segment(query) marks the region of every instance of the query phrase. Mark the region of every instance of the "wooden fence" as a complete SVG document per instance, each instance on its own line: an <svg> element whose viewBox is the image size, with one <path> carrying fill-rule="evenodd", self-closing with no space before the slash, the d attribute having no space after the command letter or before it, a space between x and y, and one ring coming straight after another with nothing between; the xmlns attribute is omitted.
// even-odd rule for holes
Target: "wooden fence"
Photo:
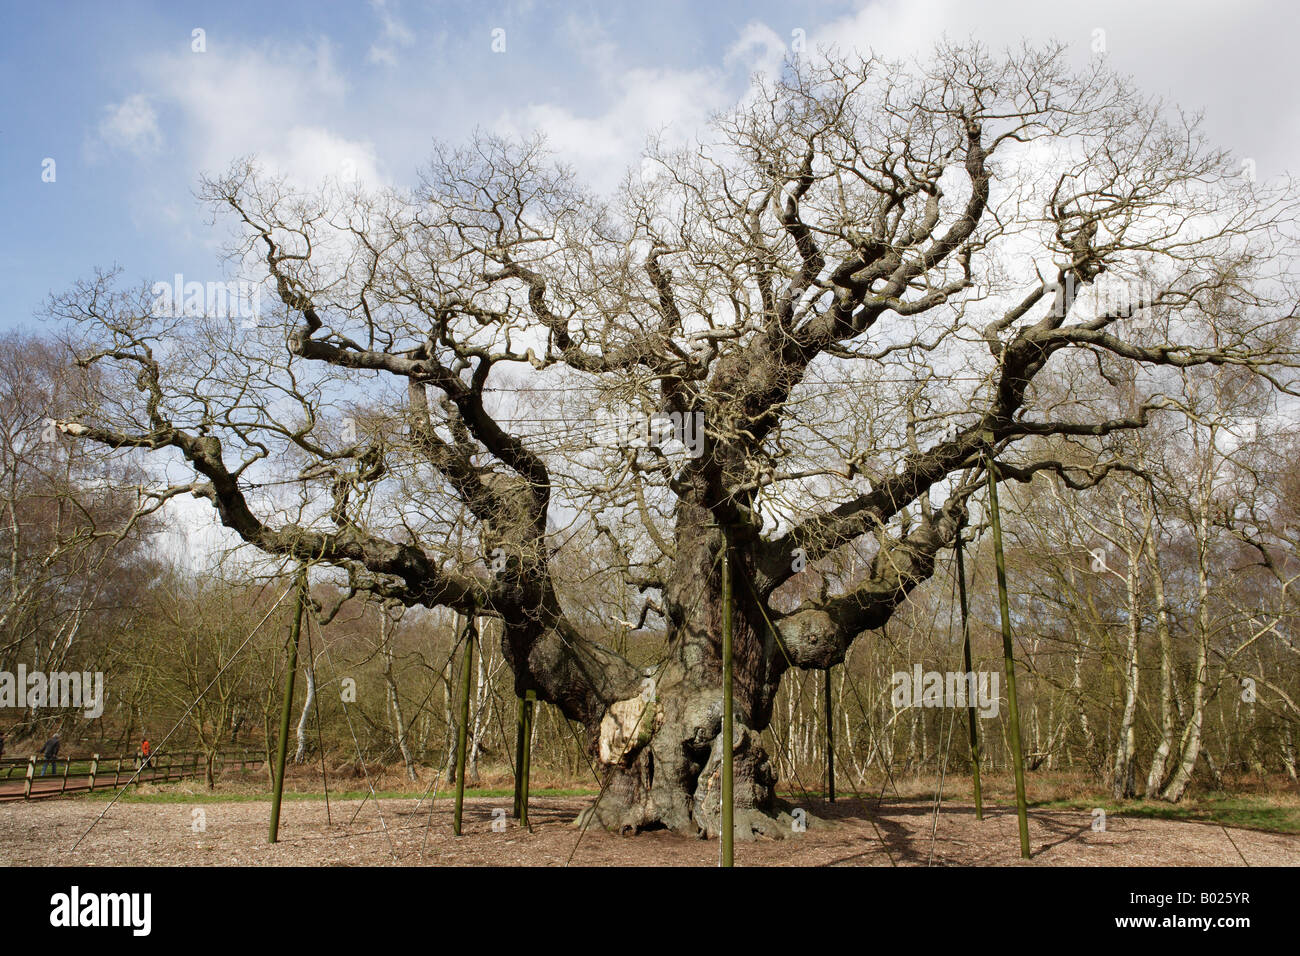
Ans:
<svg viewBox="0 0 1300 956"><path fill-rule="evenodd" d="M164 783L202 775L206 769L206 755L196 751L154 753L143 766L139 755L103 758L96 754L86 757L61 757L48 761L39 755L23 758L0 758L0 800L36 799L70 793L116 788L134 779L134 783ZM240 771L259 768L264 762L265 755L244 751L217 754L213 764L213 774L232 769ZM22 780L21 790L15 785Z"/></svg>

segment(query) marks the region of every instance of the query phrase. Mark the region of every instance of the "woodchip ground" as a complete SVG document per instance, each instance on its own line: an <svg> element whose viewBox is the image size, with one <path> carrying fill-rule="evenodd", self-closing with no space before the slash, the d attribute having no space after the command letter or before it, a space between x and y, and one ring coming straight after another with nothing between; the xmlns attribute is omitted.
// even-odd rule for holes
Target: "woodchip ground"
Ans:
<svg viewBox="0 0 1300 956"><path fill-rule="evenodd" d="M464 836L452 835L452 801L440 798L433 804L413 798L331 801L329 822L323 800L294 800L283 804L280 844L266 844L269 804L264 801L185 803L120 803L112 807L75 851L70 848L104 809L105 801L74 798L0 804L0 861L10 865L307 866L533 866L718 865L718 843L665 832L650 832L631 837L574 828L572 822L591 797L535 798L531 804L531 833L509 819L503 832L492 811L509 809L510 798L481 797L466 800ZM886 866L1020 865L1014 807L997 806L978 822L970 804L945 802L936 818L932 800L885 800L877 808L851 797L832 806L815 802L811 827L787 839L736 844L737 866ZM1259 866L1300 865L1300 835L1269 833L1212 824L1109 816L1106 831L1094 831L1088 811L1036 809L1030 813L1031 866ZM203 831L195 832L195 809L202 809Z"/></svg>

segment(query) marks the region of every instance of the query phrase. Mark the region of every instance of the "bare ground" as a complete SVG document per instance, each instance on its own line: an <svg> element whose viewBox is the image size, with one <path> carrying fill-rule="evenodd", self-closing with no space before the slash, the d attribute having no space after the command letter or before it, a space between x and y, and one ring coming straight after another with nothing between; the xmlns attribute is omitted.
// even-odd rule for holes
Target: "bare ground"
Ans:
<svg viewBox="0 0 1300 956"><path fill-rule="evenodd" d="M509 810L509 798L466 799L464 837L452 835L452 803L411 799L331 801L329 823L324 801L285 801L281 821L281 843L266 844L270 804L264 801L195 803L120 803L112 807L76 850L70 849L105 807L104 801L69 798L0 804L0 862L12 865L308 865L312 866L395 865L662 865L717 866L719 844L660 831L628 837L574 828L571 822L591 797L541 798L531 802L531 833L509 820L503 832L494 831L494 810ZM759 866L1020 865L1015 808L987 808L984 821L976 821L972 805L945 802L936 818L931 800L886 800L876 810L853 798L832 805L812 803L810 829L784 840L737 844L736 865ZM1105 832L1093 832L1091 815L1084 811L1031 811L1031 866L1300 865L1300 837L1198 823L1109 816ZM195 810L202 810L203 832L195 832Z"/></svg>

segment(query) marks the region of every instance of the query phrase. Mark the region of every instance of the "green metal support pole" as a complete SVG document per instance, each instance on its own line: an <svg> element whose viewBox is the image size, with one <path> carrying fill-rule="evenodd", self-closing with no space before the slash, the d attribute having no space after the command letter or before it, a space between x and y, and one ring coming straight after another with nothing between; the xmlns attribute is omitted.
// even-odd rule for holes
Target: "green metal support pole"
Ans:
<svg viewBox="0 0 1300 956"><path fill-rule="evenodd" d="M514 767L515 771L513 806L511 816L517 819L521 818L522 792L523 753L525 744L525 716L526 702L524 696L519 696L517 701L516 742Z"/></svg>
<svg viewBox="0 0 1300 956"><path fill-rule="evenodd" d="M722 867L734 866L733 713L732 622L733 601L729 534L724 527L721 563L722 585L722 677L723 709L721 738L722 758L721 802L721 831Z"/></svg>
<svg viewBox="0 0 1300 956"><path fill-rule="evenodd" d="M973 674L968 607L968 599L964 566L962 531L960 526L955 544L956 567L958 578L959 597L963 639L963 658L965 673ZM968 716L969 740L973 772L973 786L977 820L983 820L980 768L981 753L978 738L976 708L975 701L968 699Z"/></svg>
<svg viewBox="0 0 1300 956"><path fill-rule="evenodd" d="M996 465L990 455L986 464L989 493L990 514L997 579L1005 667L1007 679L1008 713L1010 737L1015 775L1021 857L1028 860L1031 856L1028 830L1023 757L1020 727L1005 565L997 492L997 480Z"/></svg>
<svg viewBox="0 0 1300 956"><path fill-rule="evenodd" d="M282 798L289 731L298 657L298 649L307 588L305 571L300 569L298 573L298 598L290 635L288 664L283 698L273 791L273 797L268 842L274 844L278 839L278 830Z"/></svg>
<svg viewBox="0 0 1300 956"><path fill-rule="evenodd" d="M832 703L832 690L831 669L827 668L824 673L825 720L826 726L828 802L833 804L835 800L834 751L834 723Z"/></svg>
<svg viewBox="0 0 1300 956"><path fill-rule="evenodd" d="M465 633L465 647L462 657L462 692L460 704L460 715L457 739L457 783L453 827L454 834L459 837L462 833L462 825L468 734L469 704L472 682L472 671L475 637L475 620L472 608L467 621Z"/></svg>
<svg viewBox="0 0 1300 956"><path fill-rule="evenodd" d="M328 778L326 766L320 715L320 697L319 688L313 696L314 708L322 777L327 815L327 825L332 827L332 818L328 786ZM307 632L309 662L314 677L315 660L310 627ZM243 768L243 762L241 756L241 772Z"/></svg>
<svg viewBox="0 0 1300 956"><path fill-rule="evenodd" d="M524 728L521 773L522 782L519 821L521 826L528 828L529 785L531 765L531 748L533 732L533 723L536 700L536 691L528 690L525 695L524 704Z"/></svg>

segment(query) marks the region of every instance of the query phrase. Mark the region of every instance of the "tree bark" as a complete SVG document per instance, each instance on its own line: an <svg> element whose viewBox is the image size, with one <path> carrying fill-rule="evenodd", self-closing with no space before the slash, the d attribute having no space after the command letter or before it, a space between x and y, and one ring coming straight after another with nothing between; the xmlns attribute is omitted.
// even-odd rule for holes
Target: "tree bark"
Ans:
<svg viewBox="0 0 1300 956"><path fill-rule="evenodd" d="M1161 794L1161 798L1169 802L1178 802L1185 793L1201 751L1203 725L1205 714L1205 695L1208 679L1208 665L1210 632L1209 609L1209 533L1208 502L1203 501L1198 518L1197 561L1198 604L1197 613L1197 656L1192 686L1191 714L1184 732L1179 763L1170 781Z"/></svg>
<svg viewBox="0 0 1300 956"><path fill-rule="evenodd" d="M379 608L381 644L384 664L383 669L388 707L393 723L394 734L403 759L405 771L408 779L414 781L417 777L408 741L406 724L400 702L394 670L394 658L392 645L391 624L386 611L382 606ZM303 716L304 724L306 717L306 710L304 707Z"/></svg>
<svg viewBox="0 0 1300 956"><path fill-rule="evenodd" d="M309 660L304 669L306 686L305 697L296 729L296 747L293 759L294 764L299 765L303 764L306 758L308 743L307 727L310 710L314 702L316 693L316 684L314 670L314 662Z"/></svg>
<svg viewBox="0 0 1300 956"><path fill-rule="evenodd" d="M1139 595L1139 545L1128 550L1128 569L1125 577L1127 604L1127 638L1124 661L1123 692L1124 705L1113 767L1112 792L1116 800L1136 796L1136 721L1140 679L1139 655L1140 618ZM1120 513L1121 524L1124 516L1121 506Z"/></svg>
<svg viewBox="0 0 1300 956"><path fill-rule="evenodd" d="M1161 721L1159 742L1154 753L1146 785L1146 795L1156 796L1165 782L1167 761L1173 748L1177 717L1175 710L1173 684L1172 639L1162 571L1159 562L1154 536L1149 530L1145 542L1151 571L1154 597L1156 608L1156 626L1160 659L1160 705Z"/></svg>

